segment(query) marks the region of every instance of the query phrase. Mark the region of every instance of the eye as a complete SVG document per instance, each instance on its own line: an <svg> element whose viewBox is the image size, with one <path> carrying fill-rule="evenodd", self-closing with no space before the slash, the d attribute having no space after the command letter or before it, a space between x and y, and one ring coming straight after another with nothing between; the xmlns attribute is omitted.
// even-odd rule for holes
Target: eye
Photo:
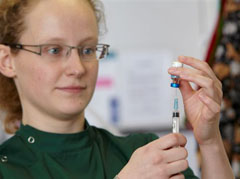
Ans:
<svg viewBox="0 0 240 179"><path fill-rule="evenodd" d="M52 48L48 50L49 53L54 54L58 54L60 50L59 48Z"/></svg>
<svg viewBox="0 0 240 179"><path fill-rule="evenodd" d="M53 54L59 54L60 53L62 49L58 47L53 47L49 49L48 48L48 53Z"/></svg>
<svg viewBox="0 0 240 179"><path fill-rule="evenodd" d="M94 55L96 51L96 47L87 47L83 48L82 52L84 56L85 55Z"/></svg>
<svg viewBox="0 0 240 179"><path fill-rule="evenodd" d="M46 45L44 49L44 52L50 55L59 55L63 53L64 49L62 46L58 45Z"/></svg>

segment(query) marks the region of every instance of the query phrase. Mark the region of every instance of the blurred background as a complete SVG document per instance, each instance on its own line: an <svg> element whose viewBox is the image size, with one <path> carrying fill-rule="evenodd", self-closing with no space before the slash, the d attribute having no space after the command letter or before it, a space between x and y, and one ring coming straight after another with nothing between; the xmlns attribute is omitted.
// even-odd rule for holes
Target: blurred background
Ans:
<svg viewBox="0 0 240 179"><path fill-rule="evenodd" d="M103 0L105 8L108 33L100 40L111 45L109 58L100 63L100 72L95 95L87 110L86 117L92 124L125 134L133 132L152 132L161 136L171 132L173 100L176 89L170 87L171 79L167 71L173 61L175 61L179 55L193 56L199 59L205 60L216 25L221 7L221 2L218 0ZM180 102L181 124L181 132L188 138L188 142L187 146L189 153L188 159L191 167L198 176L200 176L197 145L191 130L187 128L182 102Z"/></svg>
<svg viewBox="0 0 240 179"><path fill-rule="evenodd" d="M240 0L102 0L105 8L107 32L100 38L100 42L107 43L111 45L109 57L100 62L99 75L94 96L86 111L86 119L93 125L100 127L105 128L118 135L126 135L133 132L152 132L161 136L171 132L172 122L172 112L175 90L170 87L171 80L167 70L176 59L181 55L192 56L208 62L212 67L218 77L223 83L224 99L222 106L221 119L221 130L227 152L233 167L236 178L240 178L240 112L239 108L240 90L240 30ZM196 175L200 176L199 159L198 147L192 133L184 114L182 101L180 99L181 126L181 132L188 138L189 162ZM2 142L11 136L5 134L2 129L0 133L0 142Z"/></svg>

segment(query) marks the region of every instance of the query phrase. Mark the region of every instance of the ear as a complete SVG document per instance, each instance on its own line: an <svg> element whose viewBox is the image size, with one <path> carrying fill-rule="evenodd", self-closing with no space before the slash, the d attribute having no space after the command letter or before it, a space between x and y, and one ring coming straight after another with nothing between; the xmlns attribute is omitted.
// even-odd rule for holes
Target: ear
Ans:
<svg viewBox="0 0 240 179"><path fill-rule="evenodd" d="M15 77L16 76L14 63L11 53L10 47L0 44L0 73L1 73L5 76L11 78Z"/></svg>

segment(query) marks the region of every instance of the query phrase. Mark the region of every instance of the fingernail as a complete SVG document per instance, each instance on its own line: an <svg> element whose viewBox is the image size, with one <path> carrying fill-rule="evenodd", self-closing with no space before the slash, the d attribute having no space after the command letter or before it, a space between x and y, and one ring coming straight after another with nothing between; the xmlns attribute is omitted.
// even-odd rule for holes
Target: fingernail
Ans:
<svg viewBox="0 0 240 179"><path fill-rule="evenodd" d="M176 68L174 67L172 67L168 69L168 72L172 72L176 71Z"/></svg>
<svg viewBox="0 0 240 179"><path fill-rule="evenodd" d="M183 60L185 57L181 55L181 56L178 57L179 60Z"/></svg>

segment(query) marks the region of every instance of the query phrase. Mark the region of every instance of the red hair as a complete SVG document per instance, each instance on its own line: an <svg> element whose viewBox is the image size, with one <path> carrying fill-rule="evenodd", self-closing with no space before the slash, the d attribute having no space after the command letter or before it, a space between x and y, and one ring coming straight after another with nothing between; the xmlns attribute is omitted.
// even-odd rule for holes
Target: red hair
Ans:
<svg viewBox="0 0 240 179"><path fill-rule="evenodd" d="M24 20L27 13L31 10L33 6L37 4L41 0L4 0L0 2L0 44L17 44L25 28ZM0 73L0 109L5 112L1 114L4 118L4 128L6 132L12 134L16 132L22 119L22 108L17 89L13 79L6 77ZM99 28L99 31L103 29L105 32L105 26L103 10L102 9L103 7L100 1L96 0L86 0L94 11L96 16ZM11 50L12 53L16 54L18 51ZM100 25L104 25L101 29Z"/></svg>

